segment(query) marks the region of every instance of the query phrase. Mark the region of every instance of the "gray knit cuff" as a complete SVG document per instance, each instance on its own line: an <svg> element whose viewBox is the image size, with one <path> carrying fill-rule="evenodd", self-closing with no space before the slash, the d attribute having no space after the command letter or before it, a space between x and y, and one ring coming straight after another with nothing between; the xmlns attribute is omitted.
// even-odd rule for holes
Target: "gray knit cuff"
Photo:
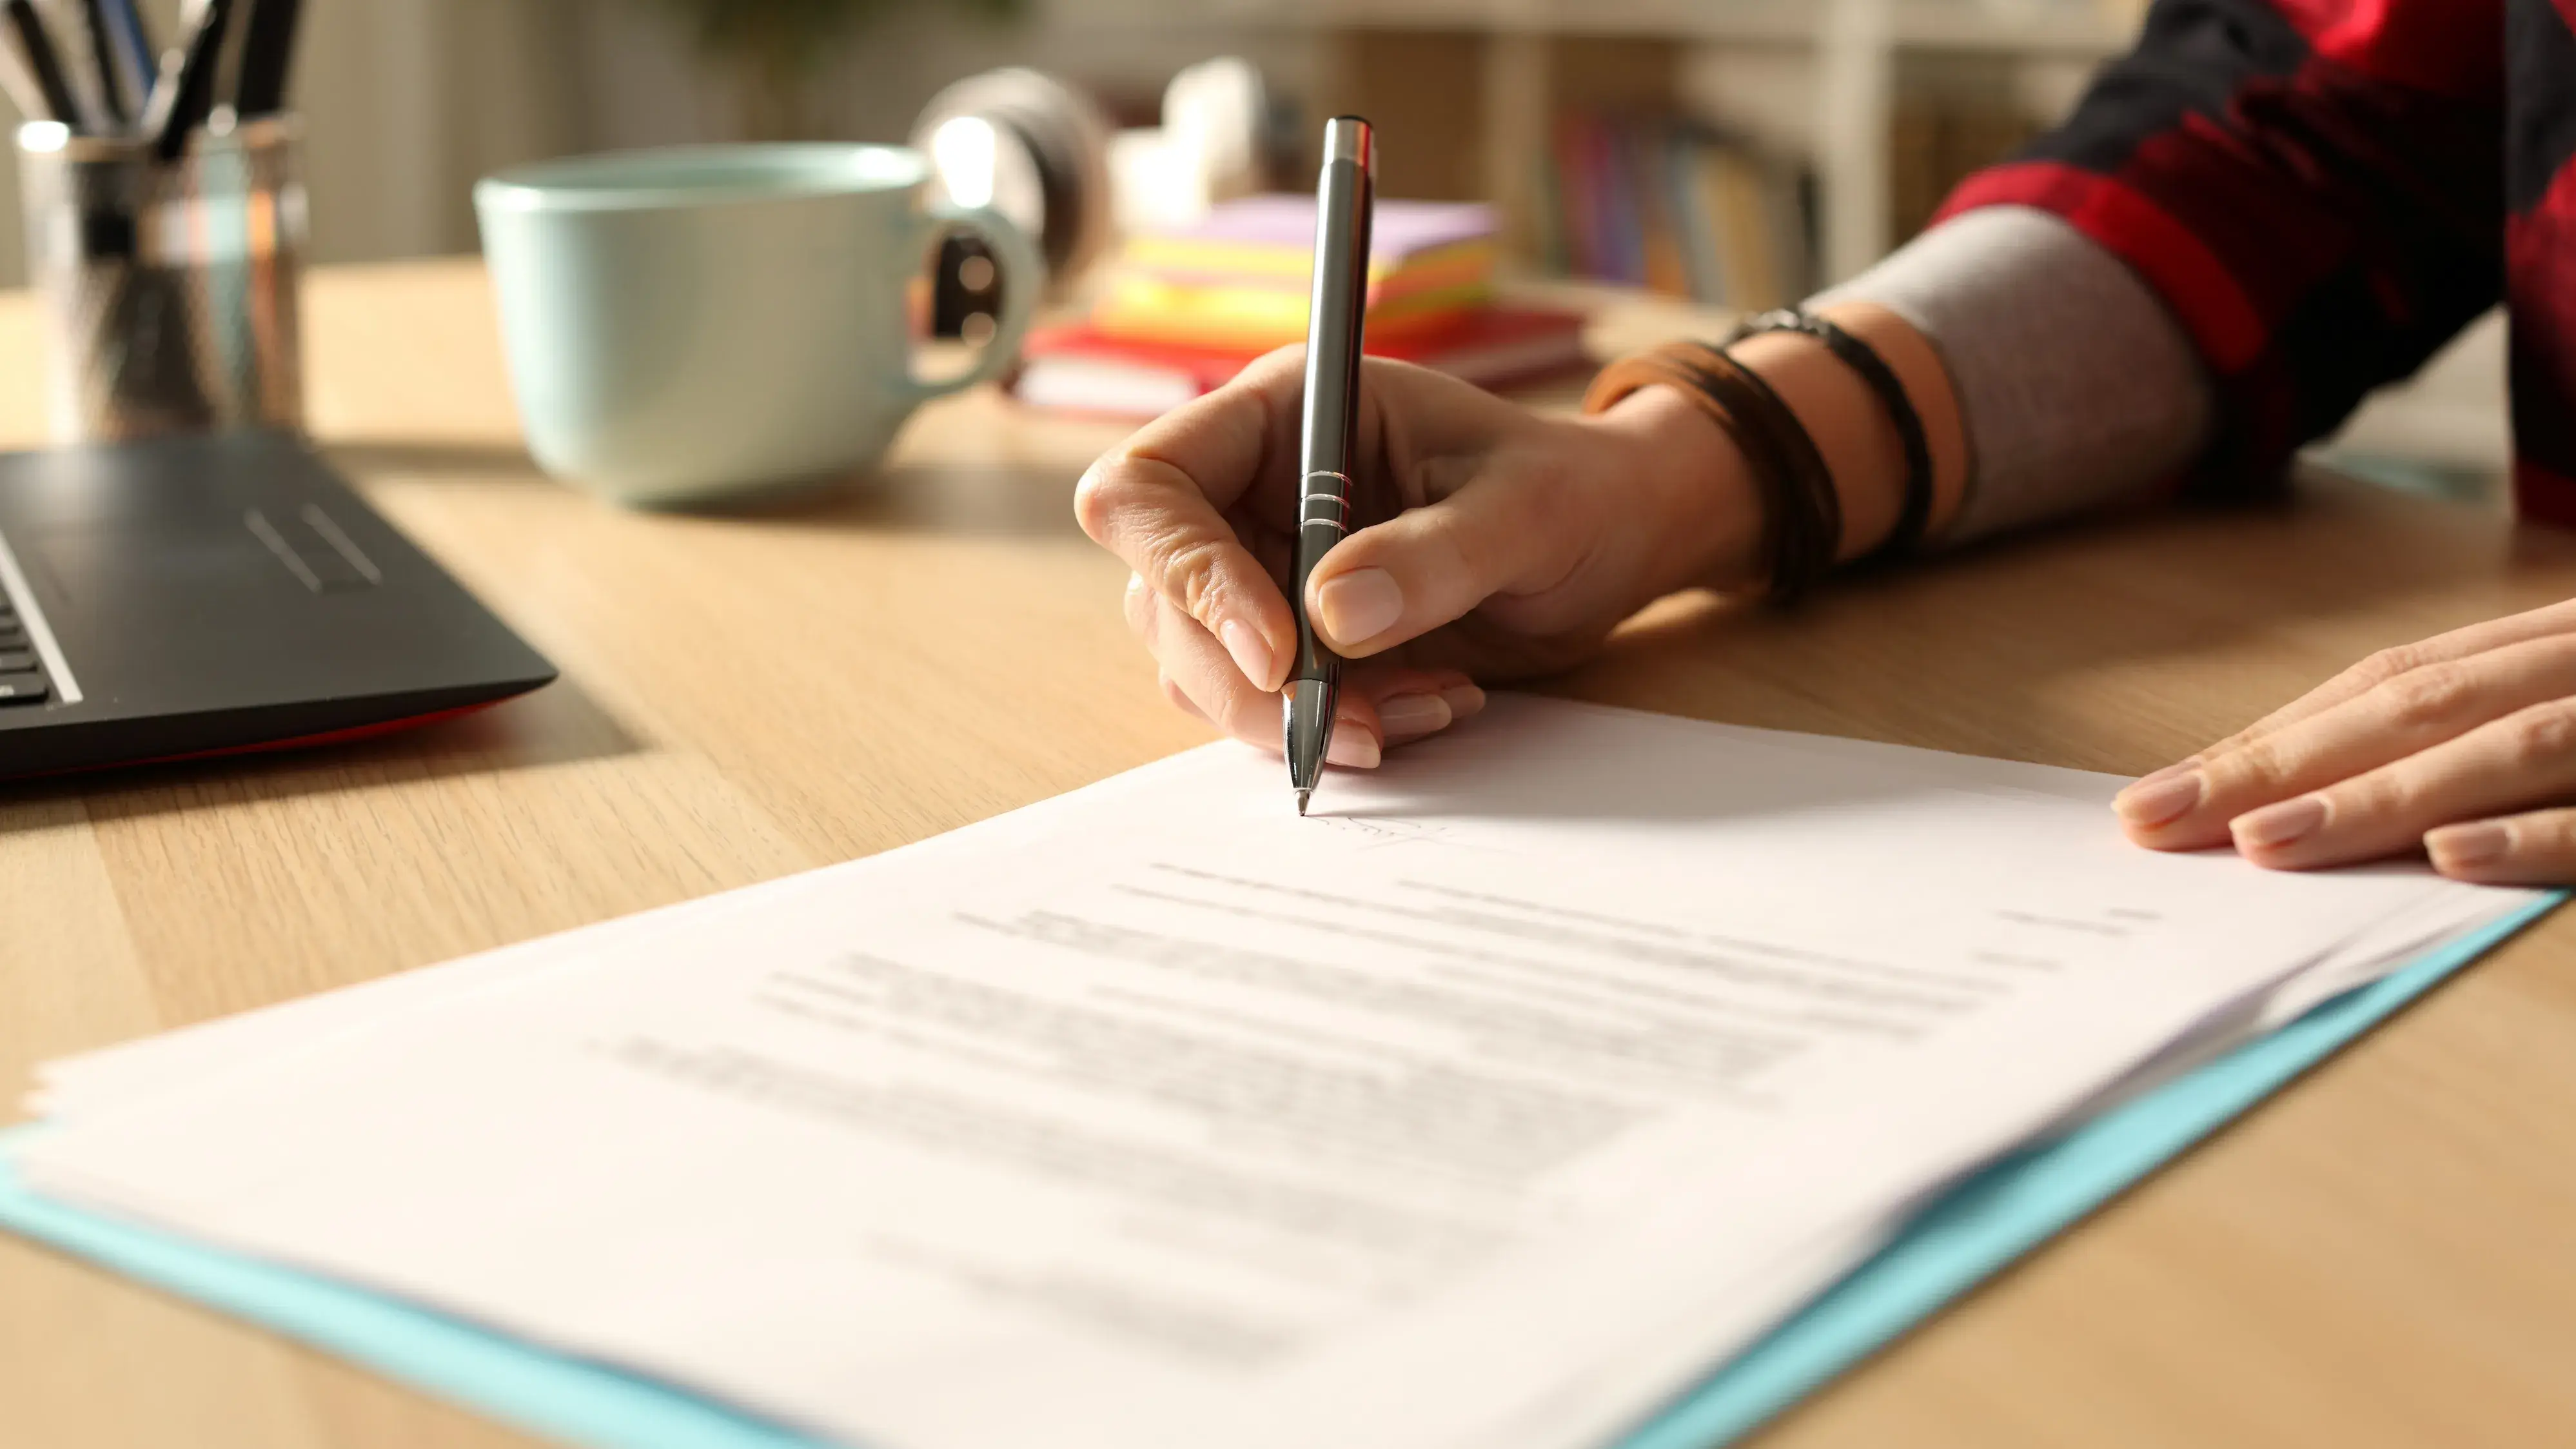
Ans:
<svg viewBox="0 0 2576 1449"><path fill-rule="evenodd" d="M1888 307L1930 338L1944 359L1963 411L1972 459L1966 504L1941 537L1945 543L1982 536L2134 494L2186 467L2208 443L2215 413L2214 391L2186 334L2153 290L2116 257L2052 214L2020 206L1969 211L1927 232L1855 278L1811 299L1810 307L1862 300Z"/></svg>

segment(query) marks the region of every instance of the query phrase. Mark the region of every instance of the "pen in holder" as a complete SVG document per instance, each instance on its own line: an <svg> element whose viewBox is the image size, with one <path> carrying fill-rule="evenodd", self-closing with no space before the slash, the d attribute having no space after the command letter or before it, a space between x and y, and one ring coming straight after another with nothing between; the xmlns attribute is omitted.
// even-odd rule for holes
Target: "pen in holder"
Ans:
<svg viewBox="0 0 2576 1449"><path fill-rule="evenodd" d="M55 439L68 444L241 427L302 428L303 410L297 291L307 215L299 165L300 127L292 114L268 114L241 122L220 133L198 131L177 158L162 162L148 139L76 134L57 122L29 122L17 131L31 280L39 296L51 353L49 410Z"/></svg>

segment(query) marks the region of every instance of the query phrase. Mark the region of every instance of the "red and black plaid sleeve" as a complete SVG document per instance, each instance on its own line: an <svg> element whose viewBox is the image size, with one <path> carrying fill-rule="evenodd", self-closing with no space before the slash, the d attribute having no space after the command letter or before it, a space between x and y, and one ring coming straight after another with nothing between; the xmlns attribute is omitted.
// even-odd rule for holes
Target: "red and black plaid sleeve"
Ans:
<svg viewBox="0 0 2576 1449"><path fill-rule="evenodd" d="M2510 312L2517 505L2522 517L2576 528L2576 27L2576 0L2510 0L2507 13L2506 260Z"/></svg>
<svg viewBox="0 0 2576 1449"><path fill-rule="evenodd" d="M2020 203L2056 213L2130 264L2168 303L2204 357L2221 395L2220 436L2195 485L2236 492L2276 483L2295 448L2335 429L2370 388L2407 375L2501 294L2503 257L2503 0L2157 0L2136 50L2102 70L2071 119L2013 160L1969 178L1943 207L1944 215L1984 205Z"/></svg>

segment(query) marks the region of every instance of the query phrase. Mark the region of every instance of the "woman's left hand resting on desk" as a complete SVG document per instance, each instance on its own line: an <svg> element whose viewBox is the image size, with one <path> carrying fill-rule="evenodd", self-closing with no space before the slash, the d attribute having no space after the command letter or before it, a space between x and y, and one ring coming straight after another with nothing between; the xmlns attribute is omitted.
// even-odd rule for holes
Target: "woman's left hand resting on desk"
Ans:
<svg viewBox="0 0 2576 1449"><path fill-rule="evenodd" d="M2440 872L2463 880L2504 884L2576 884L2576 735L2576 600L2476 625L2373 656L2243 731L2131 785L2115 804L2130 837L2162 850L2231 845L2257 864L2285 868L2329 866L2412 852L2419 840Z"/></svg>

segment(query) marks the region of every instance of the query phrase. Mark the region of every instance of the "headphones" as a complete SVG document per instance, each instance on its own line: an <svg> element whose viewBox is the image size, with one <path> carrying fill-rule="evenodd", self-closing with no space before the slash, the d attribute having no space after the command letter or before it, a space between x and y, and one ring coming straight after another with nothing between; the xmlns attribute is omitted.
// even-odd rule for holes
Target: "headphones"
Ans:
<svg viewBox="0 0 2576 1449"><path fill-rule="evenodd" d="M1119 234L1186 224L1220 201L1260 191L1266 182L1274 132L1272 101L1257 69L1238 57L1221 57L1184 68L1165 89L1160 127L1116 131L1095 101L1061 79L1034 69L1014 67L974 75L940 90L913 125L909 144L930 156L937 184L959 205L991 206L1033 238L1049 270L1048 297L1062 300ZM975 335L998 311L998 273L980 243L953 236L943 243L933 286L933 335Z"/></svg>

